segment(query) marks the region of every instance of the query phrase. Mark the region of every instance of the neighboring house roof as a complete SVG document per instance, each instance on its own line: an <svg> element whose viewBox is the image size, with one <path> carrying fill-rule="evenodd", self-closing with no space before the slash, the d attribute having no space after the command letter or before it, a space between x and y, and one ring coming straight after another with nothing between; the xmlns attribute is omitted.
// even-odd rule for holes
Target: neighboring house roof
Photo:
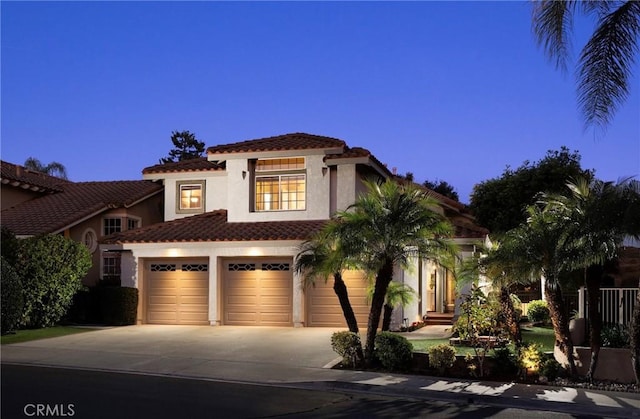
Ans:
<svg viewBox="0 0 640 419"><path fill-rule="evenodd" d="M0 224L8 228L19 236L26 236L60 232L105 210L113 208L129 207L163 190L163 186L155 182L140 180L134 181L84 182L60 184L60 192L24 202L14 207L3 210L0 217Z"/></svg>
<svg viewBox="0 0 640 419"><path fill-rule="evenodd" d="M61 191L61 185L72 183L71 181L42 173L29 170L22 166L3 161L0 161L0 177L2 184L10 185L19 188L36 192L48 193Z"/></svg>
<svg viewBox="0 0 640 419"><path fill-rule="evenodd" d="M233 143L214 146L207 148L208 155L219 154L254 152L278 151L291 150L324 149L337 148L343 148L347 146L344 141L334 138L303 133L292 133L282 135Z"/></svg>
<svg viewBox="0 0 640 419"><path fill-rule="evenodd" d="M161 223L132 230L113 234L100 241L104 244L140 243L177 242L208 242L231 241L297 240L303 240L307 239L326 224L328 220L292 221L255 222L227 222L227 210L214 211Z"/></svg>
<svg viewBox="0 0 640 419"><path fill-rule="evenodd" d="M206 157L191 159L151 166L143 169L142 174L167 173L186 172L207 171L216 171L225 169L224 163L220 164L210 161L209 162Z"/></svg>

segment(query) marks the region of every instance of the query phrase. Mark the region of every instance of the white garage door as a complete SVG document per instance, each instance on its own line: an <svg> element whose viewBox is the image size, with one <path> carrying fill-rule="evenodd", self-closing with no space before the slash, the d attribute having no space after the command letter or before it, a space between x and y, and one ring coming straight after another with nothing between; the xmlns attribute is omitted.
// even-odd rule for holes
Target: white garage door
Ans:
<svg viewBox="0 0 640 419"><path fill-rule="evenodd" d="M146 314L146 323L157 324L208 325L209 272L207 260L188 260L165 259L161 260L150 261L145 264L145 285L147 297Z"/></svg>
<svg viewBox="0 0 640 419"><path fill-rule="evenodd" d="M310 287L306 289L307 300L307 326L316 327L346 327L346 323L338 298L333 289L334 280L332 276L325 282L321 281L317 281L315 287ZM359 271L347 271L342 275L348 290L349 299L357 319L359 329L366 329L368 321L370 306L367 300L367 282L363 273Z"/></svg>
<svg viewBox="0 0 640 419"><path fill-rule="evenodd" d="M223 304L224 320L224 325L251 325L292 326L292 290L293 280L291 260L238 260L228 261L223 264L224 274Z"/></svg>

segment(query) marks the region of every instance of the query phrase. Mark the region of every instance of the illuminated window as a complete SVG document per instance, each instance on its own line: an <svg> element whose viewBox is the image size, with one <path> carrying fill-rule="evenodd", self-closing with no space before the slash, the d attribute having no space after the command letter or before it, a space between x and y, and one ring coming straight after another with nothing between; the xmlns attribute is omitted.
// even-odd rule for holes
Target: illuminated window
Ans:
<svg viewBox="0 0 640 419"><path fill-rule="evenodd" d="M256 164L255 189L255 211L302 210L306 209L306 184L305 161L303 157L290 158L258 160Z"/></svg>
<svg viewBox="0 0 640 419"><path fill-rule="evenodd" d="M178 182L177 187L177 204L176 209L178 213L199 213L204 211L204 181L186 181L184 182Z"/></svg>

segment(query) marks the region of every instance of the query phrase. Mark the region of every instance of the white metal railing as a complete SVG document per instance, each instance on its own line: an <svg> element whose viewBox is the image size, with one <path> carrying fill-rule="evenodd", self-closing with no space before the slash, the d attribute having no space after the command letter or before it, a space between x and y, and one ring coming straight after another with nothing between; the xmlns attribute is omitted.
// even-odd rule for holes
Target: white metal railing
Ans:
<svg viewBox="0 0 640 419"><path fill-rule="evenodd" d="M640 292L640 288L600 288L601 295L600 296L599 310L601 314L603 323L612 323L628 325L630 323L633 310L637 297L638 292ZM588 308L587 310L588 300L586 297L586 291L583 286L579 291L579 317L588 317Z"/></svg>

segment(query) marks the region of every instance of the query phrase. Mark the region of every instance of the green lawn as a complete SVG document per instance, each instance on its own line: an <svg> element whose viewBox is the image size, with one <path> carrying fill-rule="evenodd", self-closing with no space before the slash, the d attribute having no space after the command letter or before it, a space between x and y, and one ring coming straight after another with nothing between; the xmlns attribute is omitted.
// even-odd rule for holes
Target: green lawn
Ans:
<svg viewBox="0 0 640 419"><path fill-rule="evenodd" d="M542 350L546 352L553 351L554 345L554 333L552 327L521 327L523 342L534 342L540 344L542 348ZM427 352L430 347L440 344L448 344L450 339L440 338L435 338L433 339L424 339L410 340L416 352ZM459 355L474 354L473 348L461 346L456 346L458 356Z"/></svg>
<svg viewBox="0 0 640 419"><path fill-rule="evenodd" d="M62 336L87 332L97 329L82 327L83 328L68 326L55 326L47 328L22 330L18 331L14 334L9 334L0 336L0 344L4 345L7 344L20 343L29 341Z"/></svg>

